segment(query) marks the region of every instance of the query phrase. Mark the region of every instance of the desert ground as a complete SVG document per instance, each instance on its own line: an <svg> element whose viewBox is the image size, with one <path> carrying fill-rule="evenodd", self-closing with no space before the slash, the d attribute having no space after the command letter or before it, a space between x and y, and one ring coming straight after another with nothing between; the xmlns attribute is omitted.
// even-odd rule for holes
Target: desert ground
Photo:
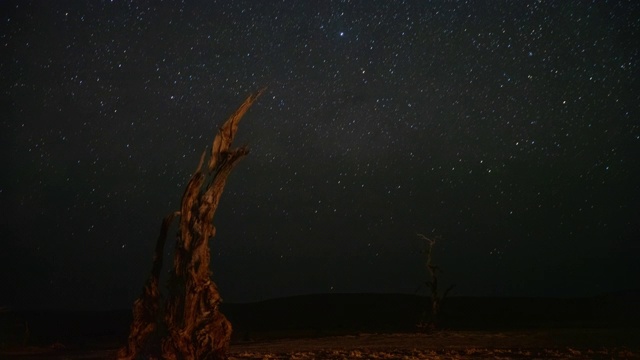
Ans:
<svg viewBox="0 0 640 360"><path fill-rule="evenodd" d="M287 339L251 344L235 344L232 348L231 359L633 359L640 358L640 351L627 346L616 345L624 342L624 337L628 337L627 341L638 341L640 338L623 330L583 329L564 329L560 330L516 331L499 332L489 331L445 331L428 334L421 333L387 334L362 334L310 339ZM631 342L626 343L631 346Z"/></svg>
<svg viewBox="0 0 640 360"><path fill-rule="evenodd" d="M331 336L315 338L275 339L264 341L250 341L235 343L231 346L230 359L432 359L640 359L640 351L638 347L640 335L625 329L565 329L543 330L531 331L442 331L431 333L362 334ZM60 344L47 347L29 347L1 353L6 359L86 359L115 359L115 348L96 349L86 348L67 348Z"/></svg>
<svg viewBox="0 0 640 360"><path fill-rule="evenodd" d="M637 296L611 296L582 299L496 299L452 298L443 309L441 327L436 331L426 332L415 326L424 308L425 298L403 295L356 294L352 295L310 295L246 304L229 304L223 309L235 327L230 352L230 359L612 359L640 359L640 320ZM0 359L86 359L113 359L118 347L125 342L130 321L130 310L104 312L17 312L0 314Z"/></svg>

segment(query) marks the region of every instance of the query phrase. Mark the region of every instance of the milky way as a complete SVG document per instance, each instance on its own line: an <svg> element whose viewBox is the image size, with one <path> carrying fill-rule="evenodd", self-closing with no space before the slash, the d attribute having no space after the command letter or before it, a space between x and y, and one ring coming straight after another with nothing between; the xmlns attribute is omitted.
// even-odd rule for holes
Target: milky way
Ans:
<svg viewBox="0 0 640 360"><path fill-rule="evenodd" d="M219 232L211 242L213 275L226 302L250 301L304 293L347 292L425 293L424 245L415 233L440 237L433 260L443 268L442 281L456 284L456 295L493 296L587 296L634 287L629 279L640 278L637 255L640 250L640 139L638 70L640 25L640 5L634 1L218 1L169 2L116 0L87 2L2 2L0 85L2 90L0 195L2 242L0 255L1 307L118 308L130 307L150 269L152 252L162 217L177 209L184 186L218 127L249 94L266 85L268 89L241 123L237 143L249 145L251 152L231 176L214 222Z"/></svg>

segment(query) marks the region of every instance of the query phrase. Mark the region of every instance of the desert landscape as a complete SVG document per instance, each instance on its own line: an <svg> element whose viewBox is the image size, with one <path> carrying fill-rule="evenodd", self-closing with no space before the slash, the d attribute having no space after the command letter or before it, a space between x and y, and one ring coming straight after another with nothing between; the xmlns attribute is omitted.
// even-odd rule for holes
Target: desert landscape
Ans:
<svg viewBox="0 0 640 360"><path fill-rule="evenodd" d="M640 358L639 298L635 292L576 299L476 298L453 297L444 302L440 330L424 331L416 326L429 299L420 296L391 294L343 294L298 296L244 304L224 304L223 311L235 327L230 352L230 359L633 359ZM11 359L112 359L126 338L131 317L129 310L102 312L14 312L5 310L1 315L0 357Z"/></svg>
<svg viewBox="0 0 640 360"><path fill-rule="evenodd" d="M0 360L152 359L640 359L640 87L639 74L640 1L266 1L244 0L188 1L35 1L1 0L0 117Z"/></svg>

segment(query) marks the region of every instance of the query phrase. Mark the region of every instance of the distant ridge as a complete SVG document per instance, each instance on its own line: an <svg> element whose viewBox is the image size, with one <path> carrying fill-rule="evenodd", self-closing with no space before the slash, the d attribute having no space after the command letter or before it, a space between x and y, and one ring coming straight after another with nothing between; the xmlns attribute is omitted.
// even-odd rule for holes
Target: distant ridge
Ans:
<svg viewBox="0 0 640 360"><path fill-rule="evenodd" d="M620 297L631 298L635 298L640 300L640 288L635 288L637 289L629 289L611 292L606 293L601 296L610 297Z"/></svg>
<svg viewBox="0 0 640 360"><path fill-rule="evenodd" d="M249 303L222 303L222 311L234 325L234 341L283 337L311 336L371 332L384 333L417 331L416 327L429 303L428 298L410 294L309 294L270 299ZM640 322L640 292L635 290L610 293L588 298L520 298L452 297L446 299L442 307L442 326L447 329L458 330L502 330L507 329L605 327L637 327ZM24 342L25 326L28 326L29 344L73 343L96 344L121 344L126 338L131 320L131 309L89 312L83 311L0 311L0 344L20 344Z"/></svg>
<svg viewBox="0 0 640 360"><path fill-rule="evenodd" d="M304 329L318 332L336 330L357 332L362 331L414 331L429 304L428 297L404 294L312 294L286 297L245 304L223 304L225 312L238 331L255 331ZM636 326L640 321L640 308L628 292L585 298L544 298L452 297L445 300L442 306L442 327L461 330L470 329L520 329L546 327L579 327Z"/></svg>

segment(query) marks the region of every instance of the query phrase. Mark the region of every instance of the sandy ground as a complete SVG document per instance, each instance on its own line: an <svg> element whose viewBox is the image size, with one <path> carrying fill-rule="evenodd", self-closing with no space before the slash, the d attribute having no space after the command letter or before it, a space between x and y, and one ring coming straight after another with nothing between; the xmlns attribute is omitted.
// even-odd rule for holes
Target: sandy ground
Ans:
<svg viewBox="0 0 640 360"><path fill-rule="evenodd" d="M484 331L447 331L430 334L413 333L405 334L365 334L311 338L268 340L270 341L236 343L231 346L230 359L294 359L298 360L315 359L504 359L640 359L640 332L636 329L553 329L546 330L494 332ZM29 348L0 352L0 359L41 359L74 360L115 359L115 349L69 349L59 346L43 348Z"/></svg>
<svg viewBox="0 0 640 360"><path fill-rule="evenodd" d="M557 330L504 332L441 332L433 334L367 334L309 339L287 339L258 343L235 344L232 348L231 359L429 359L640 359L640 350L632 345L640 346L640 336L629 330L593 329L564 329Z"/></svg>

